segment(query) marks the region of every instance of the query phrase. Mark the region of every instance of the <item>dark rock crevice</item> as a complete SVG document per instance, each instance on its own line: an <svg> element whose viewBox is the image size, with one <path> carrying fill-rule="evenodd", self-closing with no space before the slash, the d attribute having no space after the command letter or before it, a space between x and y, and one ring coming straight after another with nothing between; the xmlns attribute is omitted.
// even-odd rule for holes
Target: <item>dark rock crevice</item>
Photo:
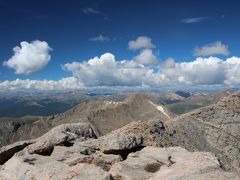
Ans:
<svg viewBox="0 0 240 180"><path fill-rule="evenodd" d="M109 154L120 155L124 161L125 160L126 160L129 154L132 153L142 150L145 146L139 146L131 149L119 150L112 150L104 151L105 154Z"/></svg>
<svg viewBox="0 0 240 180"><path fill-rule="evenodd" d="M46 156L51 156L52 153L54 149L54 147L50 147L50 148L42 150L36 151L34 153L39 155Z"/></svg>
<svg viewBox="0 0 240 180"><path fill-rule="evenodd" d="M31 141L22 141L15 143L11 145L5 146L0 149L0 165L4 164L7 161L13 156L14 156L14 154L22 150L29 145L35 142L34 140L29 140Z"/></svg>

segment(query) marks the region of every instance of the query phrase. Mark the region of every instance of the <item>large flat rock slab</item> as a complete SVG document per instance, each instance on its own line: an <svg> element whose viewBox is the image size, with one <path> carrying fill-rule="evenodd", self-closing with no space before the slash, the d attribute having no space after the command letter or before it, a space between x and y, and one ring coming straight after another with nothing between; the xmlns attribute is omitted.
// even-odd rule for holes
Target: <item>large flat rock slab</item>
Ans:
<svg viewBox="0 0 240 180"><path fill-rule="evenodd" d="M148 179L154 180L179 179L183 180L198 179L202 179L202 176L209 180L213 177L218 177L221 179L239 179L240 177L237 173L232 173L224 172L221 168L219 162L215 156L211 153L203 152L190 152L180 147L161 148L153 147L146 147L140 151L130 154L126 160L115 164L111 167L110 172L114 179L129 180L127 179L136 180L143 180Z"/></svg>

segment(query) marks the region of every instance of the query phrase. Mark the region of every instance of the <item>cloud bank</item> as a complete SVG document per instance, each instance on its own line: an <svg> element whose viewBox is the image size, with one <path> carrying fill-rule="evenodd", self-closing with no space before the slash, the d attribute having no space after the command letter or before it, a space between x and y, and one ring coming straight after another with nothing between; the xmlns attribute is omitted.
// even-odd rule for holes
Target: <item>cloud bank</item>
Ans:
<svg viewBox="0 0 240 180"><path fill-rule="evenodd" d="M84 62L76 62L65 64L63 67L64 69L72 72L73 76L77 78L86 86L139 86L144 85L157 87L166 86L183 86L187 85L191 86L200 85L217 85L221 84L228 85L240 85L240 58L236 57L232 57L225 60L215 57L203 58L199 57L190 62L182 62L178 63L171 59L166 60L165 62L153 69L151 66L145 66L132 60L128 60L116 61L114 55L107 53L98 58L96 57Z"/></svg>
<svg viewBox="0 0 240 180"><path fill-rule="evenodd" d="M230 53L228 49L228 46L223 44L222 42L218 41L215 42L210 44L209 44L199 48L195 48L194 53L195 56L201 56L218 55L229 55Z"/></svg>
<svg viewBox="0 0 240 180"><path fill-rule="evenodd" d="M50 60L51 57L49 53L50 53L51 48L49 47L48 43L44 41L39 41L37 40L30 43L24 41L20 43L20 46L21 47L17 46L13 48L14 54L9 60L3 62L3 65L8 67L14 69L16 74L29 74L38 71L42 69L47 65Z"/></svg>
<svg viewBox="0 0 240 180"><path fill-rule="evenodd" d="M28 89L47 90L56 90L73 89L77 89L84 88L83 84L76 78L74 77L66 77L68 78L63 78L59 80L55 81L53 80L36 80L24 79L26 80L17 79L13 81L8 81L8 80L1 82L0 83L0 89L4 90L13 89Z"/></svg>
<svg viewBox="0 0 240 180"><path fill-rule="evenodd" d="M160 64L153 67L153 66L144 65L139 63L134 60L116 60L114 55L110 53L105 53L99 57L95 57L86 61L80 62L75 62L64 64L62 68L72 73L72 77L63 78L57 81L47 80L40 81L32 80L24 80L6 81L0 82L0 89L29 88L42 89L76 89L106 86L109 87L119 86L136 87L184 87L207 86L214 86L218 85L227 86L240 86L240 57L233 57L225 59L221 59L216 57L211 57L205 58L199 57L192 61L188 62L177 62L170 58Z"/></svg>

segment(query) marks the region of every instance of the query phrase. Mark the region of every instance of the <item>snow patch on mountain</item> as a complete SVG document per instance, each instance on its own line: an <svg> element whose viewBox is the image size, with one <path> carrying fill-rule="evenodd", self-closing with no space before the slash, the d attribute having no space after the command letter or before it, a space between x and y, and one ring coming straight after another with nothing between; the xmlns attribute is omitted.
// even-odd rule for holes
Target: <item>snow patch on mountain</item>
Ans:
<svg viewBox="0 0 240 180"><path fill-rule="evenodd" d="M159 106L150 101L148 102L151 103L153 105L160 111L169 118L171 117L165 112L165 111L163 107L164 106Z"/></svg>

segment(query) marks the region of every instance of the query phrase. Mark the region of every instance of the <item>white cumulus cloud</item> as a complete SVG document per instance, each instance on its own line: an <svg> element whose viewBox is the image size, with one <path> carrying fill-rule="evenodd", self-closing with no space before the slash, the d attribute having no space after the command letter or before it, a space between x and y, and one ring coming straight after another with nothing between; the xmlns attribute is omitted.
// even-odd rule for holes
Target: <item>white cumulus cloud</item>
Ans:
<svg viewBox="0 0 240 180"><path fill-rule="evenodd" d="M135 40L129 41L128 46L129 49L132 50L147 49L151 49L155 47L155 45L151 42L151 38L150 38L146 36L140 36Z"/></svg>
<svg viewBox="0 0 240 180"><path fill-rule="evenodd" d="M14 69L16 74L29 74L38 71L42 69L47 65L50 60L51 57L49 53L51 49L46 41L41 41L37 40L30 43L24 41L20 43L20 47L18 46L17 46L13 48L14 54L9 60L3 62L3 65L8 67Z"/></svg>
<svg viewBox="0 0 240 180"><path fill-rule="evenodd" d="M195 60L190 62L182 62L178 63L173 60L174 59L169 59L162 65L161 66L161 72L165 77L168 82L169 85L193 85L206 85L223 84L225 79L227 78L226 75L225 71L226 67L226 62L220 59L215 57L203 58L200 57Z"/></svg>
<svg viewBox="0 0 240 180"><path fill-rule="evenodd" d="M86 86L94 87L95 86L140 86L144 84L150 84L154 75L153 70L147 67L132 60L128 60L116 61L114 55L110 54L111 53L106 53L99 57L95 57L87 61L81 62L76 62L70 63L63 65L63 69L67 70L72 72L73 76L76 77Z"/></svg>
<svg viewBox="0 0 240 180"><path fill-rule="evenodd" d="M194 60L195 61L177 63L173 59L169 59L161 65L161 72L164 76L166 81L168 81L170 86L179 85L187 85L191 86L202 85L212 85L235 86L240 86L240 57L234 57L228 58L224 60L216 57L211 57L205 58L199 57Z"/></svg>
<svg viewBox="0 0 240 180"><path fill-rule="evenodd" d="M84 86L77 78L73 77L66 77L68 78L63 78L59 80L55 81L56 80L37 80L23 79L25 80L18 79L11 81L5 80L7 81L0 82L0 88L1 90L10 89L28 89L47 90L56 90L73 89L77 89L84 88Z"/></svg>
<svg viewBox="0 0 240 180"><path fill-rule="evenodd" d="M201 56L218 55L229 55L230 53L228 49L228 46L219 41L216 41L216 42L209 44L206 45L202 47L198 48L198 47L194 49L194 52L195 56Z"/></svg>
<svg viewBox="0 0 240 180"><path fill-rule="evenodd" d="M230 57L232 58L228 58L225 63L226 65L226 71L227 77L225 81L224 82L225 84L230 85L240 85L240 58L238 57Z"/></svg>
<svg viewBox="0 0 240 180"><path fill-rule="evenodd" d="M188 62L176 62L170 58L160 65L155 67L147 66L133 60L128 60L116 61L114 55L107 53L100 57L96 57L87 61L81 62L76 62L65 64L63 67L64 69L72 72L73 76L79 79L86 87L103 86L139 86L144 85L156 87L171 86L190 86L213 85L240 85L240 58L234 57L225 60L215 57L203 58L199 57L192 61Z"/></svg>
<svg viewBox="0 0 240 180"><path fill-rule="evenodd" d="M157 64L157 57L153 54L152 50L148 49L143 50L139 55L138 55L133 58L134 60L135 61L140 64L144 64L148 65L153 64Z"/></svg>

